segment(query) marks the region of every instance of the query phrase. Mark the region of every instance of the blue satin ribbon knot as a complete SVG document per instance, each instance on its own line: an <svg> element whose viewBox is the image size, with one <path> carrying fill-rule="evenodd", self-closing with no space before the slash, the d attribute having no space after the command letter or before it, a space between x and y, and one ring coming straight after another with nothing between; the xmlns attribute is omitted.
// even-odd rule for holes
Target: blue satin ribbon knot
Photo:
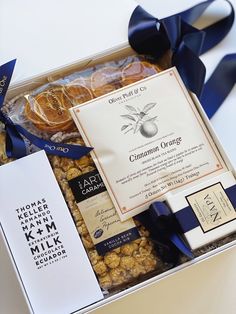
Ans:
<svg viewBox="0 0 236 314"><path fill-rule="evenodd" d="M148 210L134 217L143 224L148 231L149 229L151 239L155 245L155 248L158 254L164 262L169 262L177 264L179 259L179 251L191 259L195 257L188 245L180 235L180 229L176 219L171 211L167 205L163 202L156 201L150 205Z"/></svg>

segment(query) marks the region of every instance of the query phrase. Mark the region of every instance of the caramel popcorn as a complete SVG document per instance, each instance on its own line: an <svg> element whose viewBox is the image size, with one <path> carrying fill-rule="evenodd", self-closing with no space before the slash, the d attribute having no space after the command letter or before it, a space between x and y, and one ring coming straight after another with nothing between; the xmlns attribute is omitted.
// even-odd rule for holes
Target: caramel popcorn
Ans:
<svg viewBox="0 0 236 314"><path fill-rule="evenodd" d="M79 233L83 236L85 236L89 233L88 232L86 225L84 223L79 227L78 228Z"/></svg>
<svg viewBox="0 0 236 314"><path fill-rule="evenodd" d="M120 261L120 257L114 252L109 252L105 255L104 260L104 261L108 267L114 269L112 268L116 268L119 265Z"/></svg>
<svg viewBox="0 0 236 314"><path fill-rule="evenodd" d="M101 287L103 287L105 289L109 289L112 285L112 281L111 276L107 273L106 272L104 276L100 276L99 279L99 280Z"/></svg>
<svg viewBox="0 0 236 314"><path fill-rule="evenodd" d="M134 267L135 263L135 259L133 257L129 256L123 256L125 257L121 257L120 265L123 269L127 270L131 270Z"/></svg>
<svg viewBox="0 0 236 314"><path fill-rule="evenodd" d="M128 256L132 256L133 252L137 250L138 249L138 245L135 243L131 243L123 245L121 249L121 253Z"/></svg>
<svg viewBox="0 0 236 314"><path fill-rule="evenodd" d="M106 265L103 261L100 261L96 263L93 267L94 270L96 274L100 275L105 274L107 270L107 266Z"/></svg>
<svg viewBox="0 0 236 314"><path fill-rule="evenodd" d="M82 172L77 168L71 168L67 171L66 176L67 180L70 180L77 177L77 176L81 175Z"/></svg>
<svg viewBox="0 0 236 314"><path fill-rule="evenodd" d="M135 262L134 266L130 271L131 276L135 278L139 277L141 275L146 273L146 271L144 267L145 266L143 266L137 262Z"/></svg>
<svg viewBox="0 0 236 314"><path fill-rule="evenodd" d="M125 270L121 267L117 267L113 269L110 272L110 274L112 281L115 285L119 285L125 282L126 280L126 274Z"/></svg>
<svg viewBox="0 0 236 314"><path fill-rule="evenodd" d="M5 144L6 136L5 132L1 131L1 129L0 130L0 165L5 164L13 160L13 159L7 157L5 148ZM0 127L1 128L1 124Z"/></svg>
<svg viewBox="0 0 236 314"><path fill-rule="evenodd" d="M90 260L92 264L93 265L97 264L97 262L103 259L102 256L99 255L95 249L93 250L92 250L88 252Z"/></svg>
<svg viewBox="0 0 236 314"><path fill-rule="evenodd" d="M98 254L90 236L80 211L69 186L68 181L95 169L93 162L90 156L86 156L78 160L72 160L65 158L55 156L51 156L50 158L52 166L65 198L72 214L77 229L80 235L85 248L86 249L93 268L98 278L101 287L105 289L110 289L128 283L142 275L146 274L156 269L157 269L157 258L154 252L153 246L151 242L148 238L149 233L139 222L137 224L141 237L120 247L116 248L102 256ZM83 144L82 140L80 138L70 141L71 144L78 143Z"/></svg>

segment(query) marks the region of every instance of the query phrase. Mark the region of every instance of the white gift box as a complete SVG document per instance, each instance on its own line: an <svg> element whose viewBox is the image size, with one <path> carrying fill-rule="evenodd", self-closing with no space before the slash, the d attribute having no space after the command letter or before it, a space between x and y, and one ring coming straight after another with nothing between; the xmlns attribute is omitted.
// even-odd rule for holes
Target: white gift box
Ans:
<svg viewBox="0 0 236 314"><path fill-rule="evenodd" d="M43 74L17 83L12 85L8 92L7 96L9 99L27 90L31 90L47 82L49 75L51 79L61 76L87 66L91 67L102 62L124 57L134 53L127 45L126 47L122 46L122 47L110 50L73 63L73 64ZM128 294L143 289L165 277L178 271L217 254L235 245L236 241L233 241L200 256L195 259L165 272L145 281L123 291L119 292L100 301L77 312L78 313L86 313L86 312L104 305L112 301L119 299ZM201 107L200 103L195 95L191 94L191 96L201 116L213 139L228 169L234 173L233 168L225 152L209 122L209 121ZM27 302L30 302L30 300L26 297ZM16 269L16 273L19 274Z"/></svg>
<svg viewBox="0 0 236 314"><path fill-rule="evenodd" d="M45 82L45 78L49 75L56 77L64 71L69 72L79 66L83 67L91 62L91 65L106 59L112 59L116 56L120 56L125 55L129 48L125 48L125 45L121 47L117 47L100 54L71 63L71 59L75 60L76 58L65 59L62 65L69 64L71 65L61 68L61 60L57 60L54 64L44 64L45 68L39 66L33 73L30 68L30 63L26 63L27 56L23 54L18 53L19 63L19 67L17 73L14 78L14 80L9 93L9 98L29 88L33 88ZM154 283L158 282L161 279L180 270L207 259L233 246L236 242L234 241L223 246L211 252L205 254L192 261L178 267L155 277L126 290L116 294L83 310L82 310L77 313L84 313L104 305L117 299L119 299L130 293L134 293L139 290L142 290ZM225 161L230 169L233 170L230 162L215 134L207 118L201 108L195 96L191 95L195 101L196 105L201 113L202 117L211 133ZM12 46L11 51L6 49L4 58L1 60L1 64L16 56L13 49L14 45ZM135 5L131 4L130 7L130 12L126 11L129 17ZM122 39L127 27L123 25ZM20 64L20 58L23 57L25 61ZM46 72L49 68L51 72ZM18 43L18 47L20 47L20 43ZM29 77L31 79L24 79ZM24 75L20 74L24 72ZM3 32L2 28L1 32Z"/></svg>

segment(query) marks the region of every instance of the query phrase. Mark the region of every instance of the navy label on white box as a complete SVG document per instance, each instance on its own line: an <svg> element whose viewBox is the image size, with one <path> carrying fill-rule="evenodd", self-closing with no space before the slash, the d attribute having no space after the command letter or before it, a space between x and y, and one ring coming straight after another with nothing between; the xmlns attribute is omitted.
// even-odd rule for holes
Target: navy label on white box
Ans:
<svg viewBox="0 0 236 314"><path fill-rule="evenodd" d="M223 225L235 219L236 219L236 212L234 207L231 201L221 183L219 182L203 189L199 191L195 192L190 195L186 196L186 198L194 213L201 227L203 232L205 233Z"/></svg>
<svg viewBox="0 0 236 314"><path fill-rule="evenodd" d="M99 254L102 255L111 250L121 246L126 243L130 242L140 237L138 230L132 218L124 222L121 222L114 206L109 196L105 186L98 171L95 170L75 178L69 181L69 186L71 187L72 191L94 244Z"/></svg>

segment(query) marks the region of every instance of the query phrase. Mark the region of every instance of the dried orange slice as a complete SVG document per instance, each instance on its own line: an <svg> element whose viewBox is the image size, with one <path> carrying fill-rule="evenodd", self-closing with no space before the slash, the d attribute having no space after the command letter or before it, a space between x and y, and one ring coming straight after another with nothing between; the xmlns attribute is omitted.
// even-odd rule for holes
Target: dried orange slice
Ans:
<svg viewBox="0 0 236 314"><path fill-rule="evenodd" d="M91 75L91 86L94 96L97 97L103 95L116 89L120 87L120 85L121 75L120 70L115 67L111 66L108 67L100 68Z"/></svg>
<svg viewBox="0 0 236 314"><path fill-rule="evenodd" d="M157 66L146 61L136 61L131 63L124 67L122 71L122 85L125 86L133 83L150 76L160 72L161 70Z"/></svg>
<svg viewBox="0 0 236 314"><path fill-rule="evenodd" d="M76 128L75 123L74 125L73 121L70 121L65 124L61 124L56 126L50 126L46 124L36 124L35 127L40 130L49 133L62 132L67 131L67 132L75 130Z"/></svg>
<svg viewBox="0 0 236 314"><path fill-rule="evenodd" d="M63 92L62 88L56 88L48 90L41 93L34 97L26 97L27 100L25 105L24 112L26 118L34 124L37 129L47 132L51 132L64 131L74 128L74 124L68 110L72 106L69 99Z"/></svg>
<svg viewBox="0 0 236 314"><path fill-rule="evenodd" d="M70 99L66 96L61 88L52 88L41 93L34 97L33 101L34 103L34 113L39 116L39 118L49 125L55 125L62 124L68 122L72 120L71 116L68 110L72 105Z"/></svg>
<svg viewBox="0 0 236 314"><path fill-rule="evenodd" d="M91 90L87 87L81 84L79 79L78 81L78 79L71 82L67 85L65 87L65 92L74 106L75 105L81 104L94 98Z"/></svg>
<svg viewBox="0 0 236 314"><path fill-rule="evenodd" d="M72 120L65 123L64 122L56 125L49 125L36 114L28 101L25 103L24 113L27 119L33 123L36 128L42 131L49 132L67 131L71 130L75 128L75 126Z"/></svg>
<svg viewBox="0 0 236 314"><path fill-rule="evenodd" d="M111 66L107 67L101 68L95 71L91 76L91 86L92 90L99 88L105 85L112 84L119 84L121 76L120 70L115 67Z"/></svg>
<svg viewBox="0 0 236 314"><path fill-rule="evenodd" d="M120 88L114 85L108 84L106 85L105 85L96 89L93 90L93 93L95 98L106 94L115 90L118 88Z"/></svg>
<svg viewBox="0 0 236 314"><path fill-rule="evenodd" d="M45 122L36 114L35 115L34 108L32 108L30 103L28 102L30 101L26 101L26 103L24 109L24 113L27 119L31 121L32 123L37 124L41 124Z"/></svg>

